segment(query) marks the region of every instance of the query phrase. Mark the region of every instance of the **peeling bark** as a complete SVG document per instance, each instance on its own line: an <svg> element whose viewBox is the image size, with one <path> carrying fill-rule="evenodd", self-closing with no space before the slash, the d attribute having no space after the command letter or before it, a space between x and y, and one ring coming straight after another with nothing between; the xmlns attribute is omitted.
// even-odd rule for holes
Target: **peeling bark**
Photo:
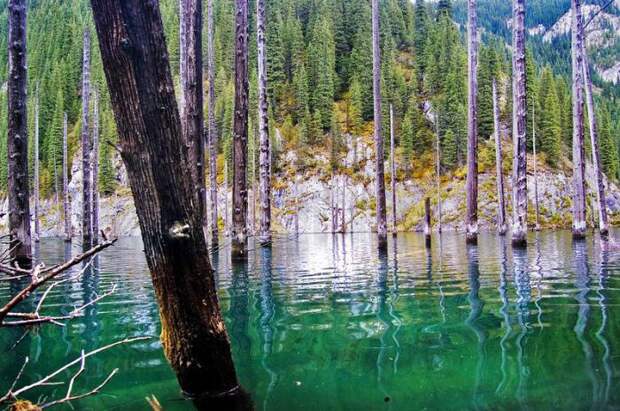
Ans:
<svg viewBox="0 0 620 411"><path fill-rule="evenodd" d="M64 112L63 123L63 194L64 230L65 242L71 242L72 238L71 215L71 211L68 187L68 140L67 136L68 132L67 118L67 114Z"/></svg>
<svg viewBox="0 0 620 411"><path fill-rule="evenodd" d="M499 102L498 98L496 80L493 79L492 87L493 103L494 129L495 148L496 158L496 175L498 200L497 227L499 235L505 235L507 230L505 204L504 176L503 173L503 158L502 143L500 127L500 117Z"/></svg>
<svg viewBox="0 0 620 411"><path fill-rule="evenodd" d="M260 159L259 157L260 169L259 181L260 189L260 225L259 240L262 245L267 245L271 243L271 200L270 149L268 115L267 82L267 71L265 41L266 37L265 23L266 17L265 0L257 0L257 32L258 54L258 70L259 106L258 108L260 145Z"/></svg>
<svg viewBox="0 0 620 411"><path fill-rule="evenodd" d="M396 176L395 153L395 143L394 122L394 118L393 107L390 103L390 152L391 174L392 207L392 231L393 235L397 235L397 231L396 200Z"/></svg>
<svg viewBox="0 0 620 411"><path fill-rule="evenodd" d="M91 172L92 178L91 197L92 205L91 212L92 240L93 247L98 244L99 220L99 194L98 190L99 160L99 95L97 89L94 90L93 109L93 134L92 141L93 143L91 159Z"/></svg>
<svg viewBox="0 0 620 411"><path fill-rule="evenodd" d="M440 114L436 113L435 123L436 131L436 185L437 205L438 210L437 215L438 233L441 234L442 232L442 208L441 185L441 155L440 146L439 123L439 115Z"/></svg>
<svg viewBox="0 0 620 411"><path fill-rule="evenodd" d="M207 50L208 54L207 61L208 91L208 142L210 162L210 191L211 213L211 238L212 244L218 244L218 206L217 193L218 189L217 184L217 159L218 151L217 147L218 143L217 128L215 113L215 85L214 28L213 5L213 0L207 0Z"/></svg>
<svg viewBox="0 0 620 411"><path fill-rule="evenodd" d="M468 35L468 127L466 197L467 208L466 215L466 243L477 244L478 228L478 159L477 148L478 144L477 111L477 93L478 89L477 72L478 35L477 30L477 19L476 0L468 0L468 27L467 31Z"/></svg>
<svg viewBox="0 0 620 411"><path fill-rule="evenodd" d="M82 191L82 246L84 250L90 249L92 244L92 221L91 217L92 213L91 192L91 168L90 164L91 148L91 144L89 128L90 86L90 61L91 51L90 32L86 28L83 35L83 53L82 76L82 128L81 132L82 152L82 180L83 184Z"/></svg>
<svg viewBox="0 0 620 411"><path fill-rule="evenodd" d="M34 237L35 242L40 242L40 177L39 143L40 138L39 131L39 100L38 85L35 98L34 143L34 215L34 226L35 230Z"/></svg>
<svg viewBox="0 0 620 411"><path fill-rule="evenodd" d="M534 162L533 166L534 176L534 193L535 215L535 230L540 232L540 222L539 199L538 183L537 160L537 145L536 140L535 117L535 106L532 109L532 120L533 142L533 158Z"/></svg>

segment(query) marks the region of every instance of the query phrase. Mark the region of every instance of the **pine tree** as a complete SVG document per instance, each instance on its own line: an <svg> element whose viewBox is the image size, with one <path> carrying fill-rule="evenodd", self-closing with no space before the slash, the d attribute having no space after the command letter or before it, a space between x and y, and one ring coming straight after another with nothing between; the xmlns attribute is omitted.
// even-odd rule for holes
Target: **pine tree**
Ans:
<svg viewBox="0 0 620 411"><path fill-rule="evenodd" d="M293 81L293 87L295 96L294 117L298 122L302 120L306 112L309 108L309 98L308 78L305 65L302 61L301 63L295 66Z"/></svg>
<svg viewBox="0 0 620 411"><path fill-rule="evenodd" d="M546 153L548 163L553 166L557 166L561 153L561 146L562 136L560 112L560 108L556 89L553 87L548 89L541 116L543 120L542 125L542 136L541 147L542 151Z"/></svg>
<svg viewBox="0 0 620 411"><path fill-rule="evenodd" d="M447 168L452 168L457 165L458 161L457 144L456 137L452 129L448 129L443 139L442 161L442 165Z"/></svg>
<svg viewBox="0 0 620 411"><path fill-rule="evenodd" d="M328 129L330 124L332 106L336 89L335 80L335 47L331 25L329 19L322 15L319 20L314 24L308 51L309 67L309 81L310 89L314 91L310 94L310 103L312 110L319 111L322 119L322 129Z"/></svg>

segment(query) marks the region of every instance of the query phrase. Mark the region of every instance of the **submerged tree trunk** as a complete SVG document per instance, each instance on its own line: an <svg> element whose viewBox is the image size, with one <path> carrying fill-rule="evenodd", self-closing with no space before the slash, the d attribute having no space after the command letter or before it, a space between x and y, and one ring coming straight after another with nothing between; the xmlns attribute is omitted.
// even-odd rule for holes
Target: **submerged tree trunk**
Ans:
<svg viewBox="0 0 620 411"><path fill-rule="evenodd" d="M440 145L439 122L439 115L437 111L435 115L436 139L436 190L438 211L437 213L438 233L441 234L442 232L442 208L441 185L441 158Z"/></svg>
<svg viewBox="0 0 620 411"><path fill-rule="evenodd" d="M93 97L93 133L92 144L93 142L91 161L92 185L91 191L92 207L92 216L91 220L92 230L92 242L93 246L98 245L99 217L99 201L98 182L99 168L98 164L99 160L99 95L97 90L94 90Z"/></svg>
<svg viewBox="0 0 620 411"><path fill-rule="evenodd" d="M384 152L382 130L381 88L380 84L381 72L380 29L379 18L379 0L372 0L372 33L373 55L373 84L374 106L374 130L376 178L376 213L377 223L378 245L381 250L387 248L387 228L386 205L385 183L384 170Z"/></svg>
<svg viewBox="0 0 620 411"><path fill-rule="evenodd" d="M265 0L257 0L257 27L258 61L259 113L260 156L259 160L260 166L260 223L259 240L262 245L267 245L271 243L271 200L270 149L268 115L267 82L267 71L265 41L266 40L265 23L266 17Z"/></svg>
<svg viewBox="0 0 620 411"><path fill-rule="evenodd" d="M535 107L532 107L532 120L533 142L533 158L534 162L533 166L534 176L534 194L535 216L535 230L540 232L540 223L539 200L538 184L537 161L537 149L536 140L535 117Z"/></svg>
<svg viewBox="0 0 620 411"><path fill-rule="evenodd" d="M527 195L527 174L526 131L527 112L526 93L525 46L525 0L513 0L513 54L512 58L513 70L513 144L514 148L513 163L513 212L512 243L516 246L526 246L528 200Z"/></svg>
<svg viewBox="0 0 620 411"><path fill-rule="evenodd" d="M468 138L466 196L467 209L466 214L466 239L467 243L477 243L478 229L478 158L477 147L478 143L477 128L477 64L478 39L477 26L477 19L476 0L468 0L468 113Z"/></svg>
<svg viewBox="0 0 620 411"><path fill-rule="evenodd" d="M91 169L90 165L91 147L89 128L90 86L90 32L86 28L83 35L83 54L82 77L82 129L81 133L82 151L82 180L83 184L82 191L82 246L84 250L90 249L92 242L92 231L91 216L92 212L91 193Z"/></svg>
<svg viewBox="0 0 620 411"><path fill-rule="evenodd" d="M396 176L395 153L395 143L394 122L394 118L393 107L390 103L390 152L391 174L392 207L392 231L393 235L397 234L396 197Z"/></svg>
<svg viewBox="0 0 620 411"><path fill-rule="evenodd" d="M71 217L71 211L68 187L68 141L67 134L68 134L67 115L65 111L63 119L63 200L64 222L64 236L65 242L69 242L72 240Z"/></svg>
<svg viewBox="0 0 620 411"><path fill-rule="evenodd" d="M584 86L583 75L583 56L582 51L584 50L583 25L581 5L581 0L571 0L572 14L572 89L573 123L573 237L577 239L584 238L586 233L586 202L585 179L585 158L583 113L584 107L584 101L583 90Z"/></svg>
<svg viewBox="0 0 620 411"><path fill-rule="evenodd" d="M429 197L428 196L425 200L425 213L424 228L425 242L427 247L431 247L431 202Z"/></svg>
<svg viewBox="0 0 620 411"><path fill-rule="evenodd" d="M247 179L247 149L248 127L248 0L235 0L236 25L235 56L235 99L233 135L233 194L232 209L233 213L232 242L232 254L234 258L243 259L247 258L247 214L248 202Z"/></svg>
<svg viewBox="0 0 620 411"><path fill-rule="evenodd" d="M494 129L494 137L495 141L497 190L498 200L497 227L499 235L505 235L507 230L506 219L504 189L503 162L502 141L500 131L500 117L499 102L498 98L496 80L493 79L492 87L493 103Z"/></svg>
<svg viewBox="0 0 620 411"><path fill-rule="evenodd" d="M188 151L196 204L196 209L202 222L206 221L206 207L204 161L204 131L202 65L202 2L198 0L180 0L181 54L181 127L183 139Z"/></svg>
<svg viewBox="0 0 620 411"><path fill-rule="evenodd" d="M172 78L158 3L154 1L134 0L91 0L102 58L119 136L121 155L126 167L135 202L147 259L160 309L162 329L161 337L165 354L175 371L182 389L187 395L200 400L229 398L240 391L232 359L228 337L221 315L202 225L195 208L193 187L186 183L192 179L187 150L182 150L183 144L180 129L181 122L175 99Z"/></svg>
<svg viewBox="0 0 620 411"><path fill-rule="evenodd" d="M210 164L210 191L211 213L211 236L212 244L217 244L218 240L218 227L217 166L218 143L215 107L215 59L214 54L215 50L214 45L214 31L213 0L207 0L207 50L208 54L207 59L208 93L208 140Z"/></svg>
<svg viewBox="0 0 620 411"><path fill-rule="evenodd" d="M35 229L34 238L35 243L40 241L40 180L39 141L40 138L39 133L39 100L38 85L35 98L34 141L34 227Z"/></svg>

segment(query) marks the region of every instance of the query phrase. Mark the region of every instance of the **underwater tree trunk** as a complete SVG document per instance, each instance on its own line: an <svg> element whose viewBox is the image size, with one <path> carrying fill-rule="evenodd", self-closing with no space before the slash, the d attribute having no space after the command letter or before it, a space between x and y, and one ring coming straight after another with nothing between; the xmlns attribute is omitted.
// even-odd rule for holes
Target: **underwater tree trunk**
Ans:
<svg viewBox="0 0 620 411"><path fill-rule="evenodd" d="M27 83L26 4L26 0L8 0L8 23L9 27L8 50L9 67L8 88L8 139L7 143L8 159L8 189L9 211L8 209L11 257L21 268L29 268L32 263L28 165L27 99L26 87Z"/></svg>
<svg viewBox="0 0 620 411"><path fill-rule="evenodd" d="M384 152L382 130L381 88L380 84L381 76L380 26L379 19L379 0L372 0L372 33L373 55L373 85L374 107L374 130L376 178L376 213L377 223L378 245L381 250L387 248L387 228L386 205L385 183L384 170Z"/></svg>
<svg viewBox="0 0 620 411"><path fill-rule="evenodd" d="M393 235L397 234L396 197L396 176L395 153L395 143L394 122L394 118L393 107L390 103L390 147L391 179L392 203L392 229Z"/></svg>
<svg viewBox="0 0 620 411"><path fill-rule="evenodd" d="M40 180L39 141L40 138L39 133L39 102L38 85L35 98L34 141L34 227L35 229L34 238L35 243L40 241Z"/></svg>
<svg viewBox="0 0 620 411"><path fill-rule="evenodd" d="M525 48L525 0L513 0L513 54L512 58L513 70L513 138L514 153L513 158L513 210L512 243L516 246L526 246L528 200L527 195L527 179L526 128L527 114L526 91Z"/></svg>
<svg viewBox="0 0 620 411"><path fill-rule="evenodd" d="M91 195L92 207L91 211L92 237L92 245L94 246L98 244L99 219L99 194L98 190L99 160L99 95L97 90L95 88L93 95L93 129L91 165L92 181Z"/></svg>
<svg viewBox="0 0 620 411"><path fill-rule="evenodd" d="M235 91L233 137L233 164L232 237L232 257L239 259L247 259L247 216L248 202L247 179L247 149L248 127L248 27L248 0L235 0L236 25L235 32Z"/></svg>
<svg viewBox="0 0 620 411"><path fill-rule="evenodd" d="M65 242L71 242L72 238L72 232L71 211L68 187L69 182L68 177L68 141L67 133L68 135L67 115L65 111L63 118L63 200L64 222L64 230Z"/></svg>
<svg viewBox="0 0 620 411"><path fill-rule="evenodd" d="M154 0L91 0L102 59L118 131L121 155L126 167L135 202L147 259L159 307L162 327L161 337L165 353L176 374L182 389L190 397L203 399L229 397L239 392L239 388L226 329L221 316L214 279L202 225L193 202L195 195L192 185L186 183L192 178L187 152L183 147L180 126L181 122L174 94L173 83L158 2Z"/></svg>
<svg viewBox="0 0 620 411"><path fill-rule="evenodd" d="M468 0L468 27L467 31L468 35L468 127L466 197L467 208L466 215L466 242L474 244L477 243L478 229L478 158L477 148L478 144L477 111L477 93L478 89L477 72L477 56L478 44L477 21L476 0Z"/></svg>
<svg viewBox="0 0 620 411"><path fill-rule="evenodd" d="M267 85L267 68L265 42L266 37L265 26L266 15L265 4L265 0L257 0L257 27L258 61L259 115L259 133L260 155L259 159L260 167L259 183L260 187L260 225L259 240L262 245L267 245L271 243L271 199L270 150L268 114Z"/></svg>
<svg viewBox="0 0 620 411"><path fill-rule="evenodd" d="M207 53L208 99L208 141L210 164L210 191L211 213L211 239L213 244L217 244L218 240L218 227L217 166L218 144L217 127L215 114L215 81L214 32L213 0L207 0Z"/></svg>
<svg viewBox="0 0 620 411"><path fill-rule="evenodd" d="M81 126L82 158L82 180L83 184L82 191L82 246L84 250L90 249L92 244L92 220L91 185L91 169L90 165L91 149L91 143L89 129L90 88L90 54L91 56L90 33L86 28L83 35L83 53L82 76L82 122Z"/></svg>
<svg viewBox="0 0 620 411"><path fill-rule="evenodd" d="M584 101L583 90L584 86L583 75L583 56L582 52L584 48L583 41L583 25L581 5L581 0L571 0L572 14L572 28L571 32L572 40L572 88L573 120L573 237L577 239L585 238L586 230L586 204L585 181L585 162L584 129L583 116L584 112Z"/></svg>
<svg viewBox="0 0 620 411"><path fill-rule="evenodd" d="M497 227L499 235L505 235L507 230L506 219L504 188L503 164L503 157L500 124L500 114L496 80L493 78L492 88L493 102L494 132L496 159L496 168L497 190L498 200Z"/></svg>
<svg viewBox="0 0 620 411"><path fill-rule="evenodd" d="M532 107L532 120L533 142L533 157L534 165L533 163L534 179L534 194L535 216L535 230L540 232L540 223L539 200L538 184L537 161L537 149L536 140L535 117L535 107Z"/></svg>

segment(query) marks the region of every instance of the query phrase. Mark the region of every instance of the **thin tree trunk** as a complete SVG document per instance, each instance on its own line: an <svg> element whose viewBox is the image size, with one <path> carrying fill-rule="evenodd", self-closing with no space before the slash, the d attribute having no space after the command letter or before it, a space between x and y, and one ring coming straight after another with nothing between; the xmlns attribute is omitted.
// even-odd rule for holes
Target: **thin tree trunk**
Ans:
<svg viewBox="0 0 620 411"><path fill-rule="evenodd" d="M271 242L271 199L270 150L268 115L267 80L266 47L265 44L266 39L265 26L266 15L265 4L265 0L257 0L257 32L258 54L258 71L259 105L258 109L260 145L260 156L259 160L260 164L260 225L259 240L262 245L269 245Z"/></svg>
<svg viewBox="0 0 620 411"><path fill-rule="evenodd" d="M476 0L468 0L468 86L468 136L467 169L466 192L467 207L466 218L466 239L467 243L477 243L478 229L478 164L477 143L478 139L477 118L477 65L478 41Z"/></svg>
<svg viewBox="0 0 620 411"><path fill-rule="evenodd" d="M229 399L240 390L232 359L229 341L221 315L203 227L194 203L195 194L192 185L191 164L181 136L179 111L177 107L158 2L138 0L91 0L93 14L99 37L102 59L117 125L122 156L133 192L147 259L160 309L163 348L185 393L200 400Z"/></svg>
<svg viewBox="0 0 620 411"><path fill-rule="evenodd" d="M425 213L424 228L425 242L427 247L431 247L431 202L429 197L428 196L425 200Z"/></svg>
<svg viewBox="0 0 620 411"><path fill-rule="evenodd" d="M385 183L384 170L384 152L382 131L381 92L380 80L381 76L380 26L379 19L379 0L372 0L372 32L373 54L373 84L374 106L374 130L376 178L376 213L377 223L378 245L381 250L387 248L387 228L386 205Z"/></svg>
<svg viewBox="0 0 620 411"><path fill-rule="evenodd" d="M92 199L92 216L91 220L92 228L92 242L93 246L98 244L99 218L99 199L98 184L99 166L98 167L99 158L99 95L97 90L95 88L93 95L93 136L92 141L93 143L91 161L92 185L91 197Z"/></svg>
<svg viewBox="0 0 620 411"><path fill-rule="evenodd" d="M233 257L239 259L247 259L247 214L248 202L247 179L247 149L248 127L248 0L235 0L236 26L235 39L235 92L233 158L233 203L232 252Z"/></svg>
<svg viewBox="0 0 620 411"><path fill-rule="evenodd" d="M582 50L581 49L584 82L589 124L592 152L592 160L596 177L596 188L599 216L599 231L602 236L607 236L609 231L608 224L608 220L606 202L606 197L603 173L600 160L600 145L598 135L598 127L596 115L596 109L593 94L593 89L589 66L587 51L585 45L585 33L583 33ZM586 30L582 26L582 30Z"/></svg>
<svg viewBox="0 0 620 411"><path fill-rule="evenodd" d="M9 28L8 50L9 58L8 101L8 174L9 224L11 257L21 268L29 268L32 263L28 165L27 99L26 89L27 85L26 4L26 0L9 0L8 6L9 14L8 20Z"/></svg>
<svg viewBox="0 0 620 411"><path fill-rule="evenodd" d="M527 118L526 87L525 56L525 0L513 0L513 55L512 59L513 69L513 144L514 148L513 173L513 214L512 243L516 246L526 246L527 222L527 209L528 205L527 192L526 124Z"/></svg>
<svg viewBox="0 0 620 411"><path fill-rule="evenodd" d="M36 243L40 241L40 182L39 139L40 139L39 132L39 100L38 85L37 87L35 99L34 142L34 214L34 228L35 226L34 240Z"/></svg>
<svg viewBox="0 0 620 411"><path fill-rule="evenodd" d="M497 184L498 206L498 222L497 224L498 234L502 236L506 234L507 229L505 205L504 187L503 162L502 141L500 127L500 112L496 81L494 78L492 85L493 95L494 132L496 159L496 172Z"/></svg>
<svg viewBox="0 0 620 411"><path fill-rule="evenodd" d="M437 112L435 117L436 137L436 189L438 208L437 218L438 228L438 233L441 234L442 232L442 208L441 185L441 161L440 142L439 119L439 113Z"/></svg>
<svg viewBox="0 0 620 411"><path fill-rule="evenodd" d="M72 238L71 219L71 211L68 187L69 182L68 177L68 140L67 136L68 132L67 118L67 114L64 112L63 121L63 200L64 222L64 228L65 242L71 242Z"/></svg>
<svg viewBox="0 0 620 411"><path fill-rule="evenodd" d="M586 205L585 182L585 158L584 135L584 126L583 119L584 101L583 90L584 86L583 75L583 26L581 4L581 0L571 0L572 14L572 93L573 115L573 237L577 239L584 238L586 233Z"/></svg>
<svg viewBox="0 0 620 411"><path fill-rule="evenodd" d="M336 196L337 198L337 186L336 177L332 172L331 187L331 201L332 223L332 234L336 233L338 229L338 210Z"/></svg>
<svg viewBox="0 0 620 411"><path fill-rule="evenodd" d="M91 149L91 143L89 129L90 88L90 59L91 51L89 30L85 29L83 36L83 54L82 77L82 129L81 133L82 151L82 179L83 183L82 196L82 245L84 250L90 249L92 242L92 221L91 216L92 212L91 193L91 169L90 165Z"/></svg>
<svg viewBox="0 0 620 411"><path fill-rule="evenodd" d="M217 193L218 189L217 184L217 157L218 151L217 147L218 143L216 119L215 114L215 81L214 32L213 0L207 0L207 49L208 53L207 62L208 88L208 139L210 163L210 188L211 210L211 234L212 244L218 244L218 201Z"/></svg>
<svg viewBox="0 0 620 411"><path fill-rule="evenodd" d="M394 122L394 118L393 107L390 103L390 134L391 174L392 207L392 231L393 235L397 235L396 196L396 176L395 153L395 143Z"/></svg>
<svg viewBox="0 0 620 411"><path fill-rule="evenodd" d="M341 215L340 221L341 225L341 229L340 231L344 234L346 231L346 191L347 175L343 173L342 178L342 185L341 198L342 202Z"/></svg>
<svg viewBox="0 0 620 411"><path fill-rule="evenodd" d="M535 128L535 107L532 107L532 119L533 141L533 158L534 162L533 166L534 170L534 187L535 219L535 230L540 232L540 218L539 205L538 184L537 161L536 131Z"/></svg>
<svg viewBox="0 0 620 411"><path fill-rule="evenodd" d="M181 54L181 127L184 142L188 149L197 207L197 211L205 229L206 214L205 177L204 163L205 159L204 146L203 84L202 79L203 64L202 59L202 0L180 0Z"/></svg>
<svg viewBox="0 0 620 411"><path fill-rule="evenodd" d="M229 175L228 168L228 160L225 160L224 179L224 227L225 235L228 236L230 228L228 207L228 173Z"/></svg>

